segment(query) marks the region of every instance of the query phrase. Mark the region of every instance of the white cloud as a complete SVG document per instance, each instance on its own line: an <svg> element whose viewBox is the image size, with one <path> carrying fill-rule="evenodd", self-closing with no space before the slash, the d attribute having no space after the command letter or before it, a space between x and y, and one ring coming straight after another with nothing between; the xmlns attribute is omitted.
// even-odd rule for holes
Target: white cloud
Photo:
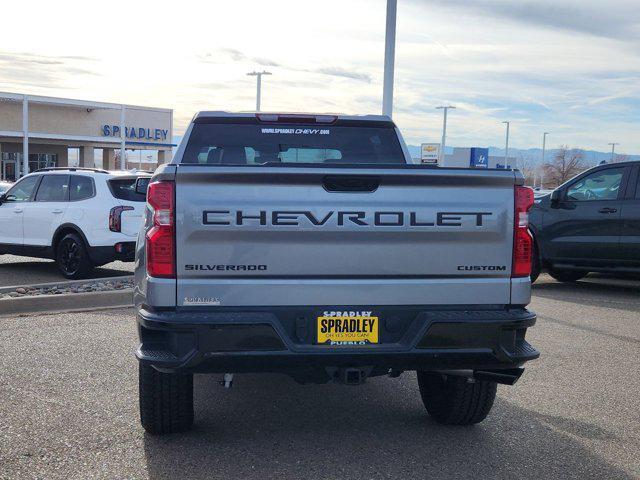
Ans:
<svg viewBox="0 0 640 480"><path fill-rule="evenodd" d="M176 131L180 132L197 109L249 110L254 107L255 79L244 74L254 69L269 69L275 75L264 78L263 108L274 110L311 110L356 113L378 113L381 104L385 4L383 0L325 0L321 2L239 0L235 2L158 1L66 2L63 9L58 2L27 0L3 5L3 17L15 20L3 22L3 43L0 55L0 89L175 108ZM640 116L640 27L640 5L637 0L556 0L399 0L396 70L396 120L411 143L440 139L441 113L434 108L441 103L452 103L460 107L450 117L448 143L455 145L500 145L503 141L505 118L512 121L512 144L517 147L538 146L542 130L554 131L551 142L603 149L614 139L627 151L640 153L640 137L637 133ZM29 35L24 35L24 23L16 19L29 17Z"/></svg>

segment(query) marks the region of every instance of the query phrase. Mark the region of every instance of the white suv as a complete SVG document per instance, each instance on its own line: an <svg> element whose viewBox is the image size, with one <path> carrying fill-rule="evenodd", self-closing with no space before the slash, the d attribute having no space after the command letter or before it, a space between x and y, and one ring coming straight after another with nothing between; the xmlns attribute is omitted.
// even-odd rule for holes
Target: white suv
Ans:
<svg viewBox="0 0 640 480"><path fill-rule="evenodd" d="M140 227L145 207L146 194L136 192L136 178L150 175L146 173L111 172L100 169L71 168L44 169L25 176L0 197L0 254L11 254L54 259L61 273L68 278L83 278L94 268L116 260L133 261L136 237Z"/></svg>

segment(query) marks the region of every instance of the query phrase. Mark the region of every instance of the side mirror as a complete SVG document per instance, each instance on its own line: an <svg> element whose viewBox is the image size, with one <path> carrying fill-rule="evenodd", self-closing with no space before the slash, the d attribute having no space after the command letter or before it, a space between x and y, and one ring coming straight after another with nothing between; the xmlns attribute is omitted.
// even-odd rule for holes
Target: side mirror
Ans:
<svg viewBox="0 0 640 480"><path fill-rule="evenodd" d="M6 201L6 194L2 194L1 196L0 194L0 204L5 203Z"/></svg>
<svg viewBox="0 0 640 480"><path fill-rule="evenodd" d="M551 192L550 199L550 203L552 208L556 208L561 200L562 194L561 190L557 189L556 189Z"/></svg>
<svg viewBox="0 0 640 480"><path fill-rule="evenodd" d="M140 177L136 179L135 189L136 193L146 196L148 188L151 178L149 177Z"/></svg>

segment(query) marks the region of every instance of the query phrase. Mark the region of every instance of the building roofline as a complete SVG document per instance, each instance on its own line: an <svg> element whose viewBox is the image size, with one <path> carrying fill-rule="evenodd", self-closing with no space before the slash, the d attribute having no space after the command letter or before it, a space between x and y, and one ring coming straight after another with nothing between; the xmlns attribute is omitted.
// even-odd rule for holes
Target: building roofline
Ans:
<svg viewBox="0 0 640 480"><path fill-rule="evenodd" d="M22 94L11 92L0 92L0 99L6 99L10 100L21 101L26 97L30 103L66 106L99 109L105 109L120 110L123 106L128 109L154 111L172 113L172 109L136 105L101 102L74 99L26 94Z"/></svg>

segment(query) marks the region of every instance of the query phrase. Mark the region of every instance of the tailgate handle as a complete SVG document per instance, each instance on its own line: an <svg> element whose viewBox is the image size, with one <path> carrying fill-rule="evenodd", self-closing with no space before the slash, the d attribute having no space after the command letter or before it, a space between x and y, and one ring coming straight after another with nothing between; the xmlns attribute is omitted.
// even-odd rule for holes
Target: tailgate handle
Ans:
<svg viewBox="0 0 640 480"><path fill-rule="evenodd" d="M372 192L376 191L380 184L380 177L374 176L335 175L328 175L323 178L323 186L327 192Z"/></svg>

